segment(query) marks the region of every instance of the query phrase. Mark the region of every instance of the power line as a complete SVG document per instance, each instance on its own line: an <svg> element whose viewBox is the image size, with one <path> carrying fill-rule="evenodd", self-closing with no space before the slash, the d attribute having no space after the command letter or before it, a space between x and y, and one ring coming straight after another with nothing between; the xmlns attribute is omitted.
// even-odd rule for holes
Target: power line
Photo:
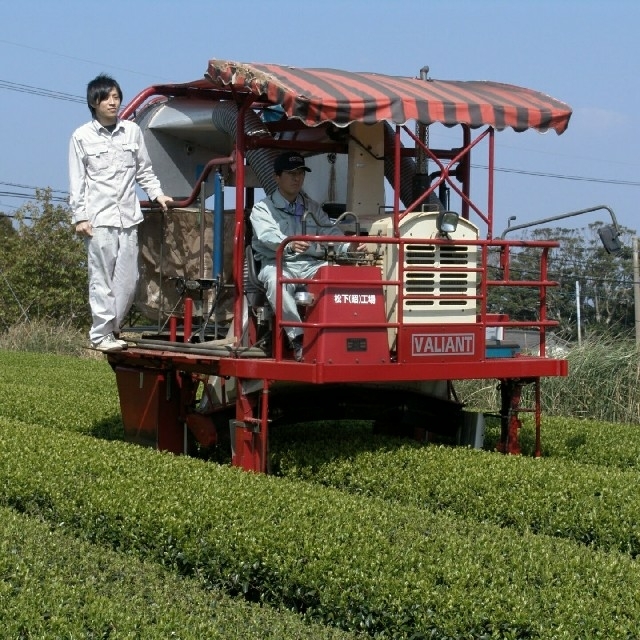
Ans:
<svg viewBox="0 0 640 640"><path fill-rule="evenodd" d="M35 95L84 104L86 102L86 98L66 93L13 82L4 80L0 80L0 88Z"/></svg>
<svg viewBox="0 0 640 640"><path fill-rule="evenodd" d="M636 181L578 176L571 175L529 170L513 169L502 167L494 167L495 172L509 173L533 176L586 182L593 183L608 184L640 187L640 182ZM478 165L472 164L472 168L478 168L487 170L489 166L483 165Z"/></svg>
<svg viewBox="0 0 640 640"><path fill-rule="evenodd" d="M640 186L640 182L615 180L616 179L592 178L566 175L534 171L529 171L505 168L500 167L496 167L495 172L516 173L526 175L551 178L573 180L597 183L633 186ZM0 181L0 185L10 186L20 188L34 190L39 189L43 189L46 187L41 187L25 185ZM52 193L56 193L68 195L68 191L53 189L49 187ZM480 165L472 165L473 168L487 169L489 167ZM53 197L52 199L60 199ZM24 197L27 198L26 194Z"/></svg>
<svg viewBox="0 0 640 640"><path fill-rule="evenodd" d="M99 62L75 56L68 55L46 49L30 46L23 43L12 42L4 39L0 39L0 43L22 48L28 49L42 53L85 63L88 63L92 65L115 69L136 75L145 76L151 78L158 78L159 76L141 72L125 68Z"/></svg>
<svg viewBox="0 0 640 640"><path fill-rule="evenodd" d="M495 171L500 172L558 179L625 186L640 186L640 182L628 180L609 179L567 175L538 171L533 171L496 167ZM87 98L62 92L6 81L0 79L0 88L22 92L84 104ZM76 56L72 56L53 51L3 39L0 39L0 43L12 46L28 49L42 53L72 60L113 68L133 74L153 78L160 77L130 69L108 65ZM487 165L471 165L476 168L488 169Z"/></svg>
<svg viewBox="0 0 640 640"><path fill-rule="evenodd" d="M69 193L67 191L52 189L54 188L46 187L47 188L29 185L25 185L17 183L15 183L0 181L0 185L18 188L23 189L27 189L35 191L36 190L40 190L49 189L53 193L58 193L66 195Z"/></svg>
<svg viewBox="0 0 640 640"><path fill-rule="evenodd" d="M30 192L11 190L0 190L0 197L5 197L22 199L27 200L35 200L35 193L38 191L48 191L51 202L55 202L68 204L68 192L60 190L53 189L49 187L40 187L9 182L0 181L0 185L7 187L12 187L15 189L25 190Z"/></svg>
<svg viewBox="0 0 640 640"><path fill-rule="evenodd" d="M608 184L622 186L627 186L640 187L640 182L629 180L587 177L532 170L516 169L505 167L494 167L495 172L504 173L508 173L531 176L601 184ZM12 82L10 81L0 80L0 89L5 89L34 95L84 104L87 98L66 93L39 87ZM472 164L470 167L479 169L488 170L488 166L480 164ZM20 186L1 182L0 183L9 186ZM0 41L9 44L16 44L5 41L0 39ZM66 192L57 191L61 194Z"/></svg>
<svg viewBox="0 0 640 640"><path fill-rule="evenodd" d="M35 198L33 195L14 191L0 191L0 197L9 197L22 199L29 200L34 200ZM50 202L57 202L61 203L68 204L68 198L61 196L53 196L54 195L50 196Z"/></svg>

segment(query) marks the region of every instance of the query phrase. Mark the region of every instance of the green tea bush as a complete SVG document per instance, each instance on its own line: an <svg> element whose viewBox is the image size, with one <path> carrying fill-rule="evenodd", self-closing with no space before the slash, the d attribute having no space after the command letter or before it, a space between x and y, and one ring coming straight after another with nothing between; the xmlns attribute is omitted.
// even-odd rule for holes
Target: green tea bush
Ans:
<svg viewBox="0 0 640 640"><path fill-rule="evenodd" d="M141 558L154 561L175 572L204 579L210 586L303 613L308 618L349 630L362 630L377 638L633 638L640 618L640 567L626 554L604 553L573 542L514 530L363 495L354 496L326 487L255 474L131 446L4 420L0 420L0 503L48 522L51 527ZM503 499L518 501L519 495L508 491Z"/></svg>
<svg viewBox="0 0 640 640"><path fill-rule="evenodd" d="M0 415L51 428L72 430L107 438L122 438L123 432L116 384L113 372L105 359L79 359L71 356L7 351L0 351Z"/></svg>
<svg viewBox="0 0 640 640"><path fill-rule="evenodd" d="M541 449L543 458L560 458L577 462L608 467L633 468L640 468L640 425L634 424L615 423L579 418L544 415L541 428ZM531 416L524 414L519 437L523 456L535 456L535 425ZM497 415L485 415L486 426L483 450L495 452L500 436L500 421Z"/></svg>
<svg viewBox="0 0 640 640"><path fill-rule="evenodd" d="M317 448L308 440L304 443L279 442L284 454L280 457L277 450L271 454L279 460L277 467L282 475L293 478L307 479L361 496L371 496L406 505L414 505L427 510L451 513L468 519L531 532L566 538L589 545L627 553L634 557L640 554L640 531L635 524L640 521L640 495L637 490L639 475L637 470L584 464L556 458L535 458L508 456L469 449L432 446L420 447L410 443L392 448L383 445L376 450L361 450L344 457L344 446L324 444ZM320 451L315 462L311 452ZM305 453L297 456L300 447Z"/></svg>
<svg viewBox="0 0 640 640"><path fill-rule="evenodd" d="M543 460L432 446L372 436L368 422L337 429L330 423L296 428L298 441L284 430L272 429L271 466L286 478L260 476L114 442L102 442L82 434L118 439L122 437L115 378L106 361L0 351L0 502L10 522L16 509L27 536L30 525L45 527L55 544L77 549L96 570L95 584L114 577L95 553L128 563L136 556L138 574L166 576L166 584L196 585L187 597L197 612L201 585L211 589L217 604L228 594L298 612L309 620L378 638L637 638L639 613L638 502L634 494L640 456L640 431L636 426L545 416L542 427ZM38 568L46 561L30 560L42 586L10 587L29 576L12 574L14 557L0 543L0 627L22 610L34 609L26 633L6 637L156 637L153 624L142 614L139 629L118 635L135 616L137 586L131 587L130 610L112 593L98 588L81 601L61 586L71 571L83 576L84 566L59 553L70 569L54 562L48 578ZM90 623L84 636L75 625L47 635L46 618L40 627L39 597L74 624L73 605ZM256 621L279 633L282 624L297 638L296 620L277 616L273 622ZM525 414L521 438L525 452L532 454L533 424ZM625 389L614 391L603 385L618 407L623 405ZM116 628L107 627L114 610L123 612ZM311 637L330 637L331 630L320 625ZM201 628L188 626L180 637L196 637ZM249 618L250 639L255 608L238 613ZM487 447L495 440L495 423L488 427ZM110 615L92 614L93 602ZM236 612L227 627L232 638ZM14 543L17 556L28 552Z"/></svg>
<svg viewBox="0 0 640 640"><path fill-rule="evenodd" d="M197 578L183 578L155 564L77 539L65 533L64 527L50 528L45 524L6 508L0 508L0 634L2 638L123 638L215 640L313 639L344 640L354 636L334 629L306 624L292 613L254 605L207 588Z"/></svg>
<svg viewBox="0 0 640 640"><path fill-rule="evenodd" d="M544 419L542 431L542 449L544 457L562 458L578 462L599 465L607 467L640 468L640 425L634 424L613 423L587 419L572 419L561 417L549 416Z"/></svg>

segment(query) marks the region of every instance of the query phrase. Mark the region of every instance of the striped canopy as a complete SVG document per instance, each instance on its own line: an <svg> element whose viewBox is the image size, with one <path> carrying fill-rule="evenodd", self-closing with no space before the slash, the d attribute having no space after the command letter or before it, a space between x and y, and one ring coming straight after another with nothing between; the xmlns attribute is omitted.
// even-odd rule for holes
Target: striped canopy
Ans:
<svg viewBox="0 0 640 640"><path fill-rule="evenodd" d="M511 127L517 132L532 128L543 132L553 128L559 135L567 128L572 109L566 104L540 92L518 86L488 81L452 81L391 76L367 72L353 72L322 68L299 68L273 64L243 63L215 59L209 61L205 78L216 87L244 94L251 93L258 100L281 106L288 117L298 118L311 127L330 121L338 126L345 126L354 121L369 123L386 120L400 125L412 119L424 124L441 123L447 126L466 124L472 127L491 126L499 130Z"/></svg>

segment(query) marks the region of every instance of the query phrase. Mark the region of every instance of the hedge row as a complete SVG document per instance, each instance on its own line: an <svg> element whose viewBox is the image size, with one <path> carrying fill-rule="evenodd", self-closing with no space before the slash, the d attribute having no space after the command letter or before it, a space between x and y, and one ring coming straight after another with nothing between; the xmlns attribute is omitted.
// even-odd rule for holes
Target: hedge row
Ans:
<svg viewBox="0 0 640 640"><path fill-rule="evenodd" d="M334 441L328 436L339 431L335 428L325 430L320 441L315 440L310 428L297 430L296 439L287 441L281 433L273 450L274 466L282 476L305 479L360 495L371 496L434 511L448 512L462 517L530 532L565 538L599 548L627 553L634 557L640 554L640 496L638 492L639 474L637 470L582 464L556 458L535 458L507 456L472 449L393 444L379 439L375 448L353 450L345 457L344 441L338 438Z"/></svg>
<svg viewBox="0 0 640 640"><path fill-rule="evenodd" d="M301 612L310 618L348 630L364 630L377 638L610 638L635 637L640 611L640 567L626 555L600 552L563 540L502 529L498 527L309 484L254 474L131 446L16 423L0 419L0 503L48 521L51 526L158 563L184 575L197 575L212 586Z"/></svg>
<svg viewBox="0 0 640 640"><path fill-rule="evenodd" d="M197 579L183 578L158 566L75 538L7 508L0 508L0 634L2 638L28 639L33 638L123 638L215 640L313 639L346 640L354 635L315 625L306 624L293 614L251 604L202 587Z"/></svg>
<svg viewBox="0 0 640 640"><path fill-rule="evenodd" d="M640 426L636 424L605 423L592 420L544 416L542 431L543 457L562 458L584 463L625 468L640 469Z"/></svg>
<svg viewBox="0 0 640 640"><path fill-rule="evenodd" d="M4 351L0 350L0 415L50 427L76 431L100 437L115 439L122 438L122 429L115 377L106 360L81 359L56 355ZM543 418L542 445L544 458L557 457L592 464L637 468L640 464L640 428L634 426L555 417L544 414ZM343 444L352 451L379 446L379 442L372 441L368 429L355 439L350 431ZM525 414L521 440L524 454L533 455L533 428ZM486 440L488 444L496 440L495 427ZM390 441L386 446L394 447Z"/></svg>
<svg viewBox="0 0 640 640"><path fill-rule="evenodd" d="M49 354L5 351L0 350L0 415L52 428L70 430L106 438L122 439L123 433L115 377L106 360L83 359Z"/></svg>

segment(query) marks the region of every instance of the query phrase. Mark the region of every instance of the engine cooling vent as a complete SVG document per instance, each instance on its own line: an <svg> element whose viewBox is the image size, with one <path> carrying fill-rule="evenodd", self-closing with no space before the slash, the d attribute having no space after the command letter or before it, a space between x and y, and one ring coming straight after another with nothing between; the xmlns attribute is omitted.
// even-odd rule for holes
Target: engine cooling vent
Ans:
<svg viewBox="0 0 640 640"><path fill-rule="evenodd" d="M465 245L405 245L404 302L403 306L405 322L413 323L441 321L447 317L452 321L459 322L465 318L474 319L476 306L475 296L477 275L474 270L476 263L476 247Z"/></svg>
<svg viewBox="0 0 640 640"><path fill-rule="evenodd" d="M476 270L478 262L478 245L466 243L478 239L478 228L468 220L460 219L456 231L451 234L452 245L432 242L438 234L436 223L437 212L411 212L400 223L400 236L409 241L404 245L402 263L402 279L400 275L398 246L392 244L380 245L382 249L382 272L385 279L393 280L400 279L402 290L402 323L409 324L476 323L478 274ZM399 320L400 303L398 287L390 286L385 289L387 317L391 323ZM369 235L373 244L376 235L383 237L392 237L394 232L391 218L387 217L377 221L372 225ZM395 334L390 329L390 345L394 344Z"/></svg>

